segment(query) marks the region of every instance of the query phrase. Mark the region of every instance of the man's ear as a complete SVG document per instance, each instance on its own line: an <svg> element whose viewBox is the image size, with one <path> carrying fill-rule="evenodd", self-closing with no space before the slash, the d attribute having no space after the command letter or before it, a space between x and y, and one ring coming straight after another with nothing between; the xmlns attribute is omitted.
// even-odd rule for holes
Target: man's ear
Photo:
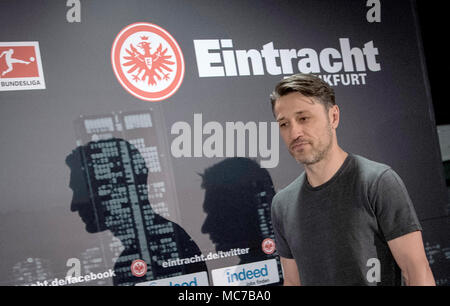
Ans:
<svg viewBox="0 0 450 306"><path fill-rule="evenodd" d="M340 111L338 106L337 105L333 105L329 110L328 115L329 115L330 125L335 129L338 127L340 118Z"/></svg>

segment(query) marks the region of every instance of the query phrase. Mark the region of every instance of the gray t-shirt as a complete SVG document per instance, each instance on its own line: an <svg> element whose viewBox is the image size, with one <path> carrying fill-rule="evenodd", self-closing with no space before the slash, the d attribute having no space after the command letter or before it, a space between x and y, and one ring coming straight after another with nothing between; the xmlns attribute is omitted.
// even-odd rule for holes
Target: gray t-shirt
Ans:
<svg viewBox="0 0 450 306"><path fill-rule="evenodd" d="M272 218L275 234L276 248L280 256L296 260L302 285L401 285L401 272L390 251L387 241L417 230L422 230L410 198L401 179L389 166L375 162L354 154L349 154L343 164L330 180L320 186L312 187L309 183L304 172L288 186L276 194L272 203Z"/></svg>

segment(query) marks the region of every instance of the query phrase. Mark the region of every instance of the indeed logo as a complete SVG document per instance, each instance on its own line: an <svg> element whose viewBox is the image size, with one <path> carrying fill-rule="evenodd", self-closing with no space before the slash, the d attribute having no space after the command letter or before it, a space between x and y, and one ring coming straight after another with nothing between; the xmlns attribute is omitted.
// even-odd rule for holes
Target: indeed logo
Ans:
<svg viewBox="0 0 450 306"><path fill-rule="evenodd" d="M280 282L279 273L276 259L270 259L261 261L240 265L216 269L211 271L214 286L257 286Z"/></svg>
<svg viewBox="0 0 450 306"><path fill-rule="evenodd" d="M258 155L261 159L260 163L262 168L273 168L277 166L279 161L279 128L277 122L261 122L257 123L251 121L246 123L240 122L225 122L225 126L218 122L212 121L203 124L203 118L201 113L199 114L194 114L194 119L193 126L187 122L181 121L174 123L171 128L171 134L176 135L171 144L171 150L172 156L176 158L185 157L258 157ZM269 133L270 135L270 145L269 142ZM206 139L202 138L207 135Z"/></svg>
<svg viewBox="0 0 450 306"><path fill-rule="evenodd" d="M197 277L193 277L195 278L193 280L189 282L190 281L180 282L178 283L170 281L169 284L169 286L198 286Z"/></svg>
<svg viewBox="0 0 450 306"><path fill-rule="evenodd" d="M256 268L252 270L250 269L246 270L244 267L240 272L230 273L230 271L226 271L228 283L232 283L236 281L243 281L253 279L259 279L257 278L268 276L268 271L267 264L266 264L260 269Z"/></svg>

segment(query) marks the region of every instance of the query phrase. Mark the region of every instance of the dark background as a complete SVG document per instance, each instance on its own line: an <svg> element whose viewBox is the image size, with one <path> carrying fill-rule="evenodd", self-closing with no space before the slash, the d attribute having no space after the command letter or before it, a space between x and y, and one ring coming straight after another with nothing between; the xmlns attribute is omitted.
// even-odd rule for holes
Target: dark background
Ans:
<svg viewBox="0 0 450 306"><path fill-rule="evenodd" d="M446 82L446 74L449 70L450 66L447 57L445 45L445 39L448 27L446 23L447 21L448 4L436 1L417 0L416 4L422 39L423 48L430 86L436 125L446 125L450 124L450 113L448 110L445 92ZM436 280L446 273L441 270L448 270L449 266L448 261L441 255L434 258L433 254L437 247L435 238L428 238L426 233L424 233L425 246L427 251L428 259L431 266L435 265L441 267L433 272ZM441 232L442 238L438 239L442 242L448 239L448 230L449 218L444 216L440 218L422 221L422 225L432 231ZM450 161L443 162L448 191L449 207L450 209ZM448 285L448 282L438 283L438 285Z"/></svg>
<svg viewBox="0 0 450 306"><path fill-rule="evenodd" d="M417 6L426 63L435 113L436 125L450 124L450 113L446 107L445 87L447 82L445 77L450 67L446 52L445 43L448 32L447 33L448 25L448 5L443 1L437 1L417 0Z"/></svg>

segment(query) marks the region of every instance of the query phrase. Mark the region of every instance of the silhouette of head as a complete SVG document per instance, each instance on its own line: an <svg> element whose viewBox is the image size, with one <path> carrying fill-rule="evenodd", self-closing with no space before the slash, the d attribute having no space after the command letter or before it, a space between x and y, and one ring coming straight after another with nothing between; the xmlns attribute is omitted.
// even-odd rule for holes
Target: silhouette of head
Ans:
<svg viewBox="0 0 450 306"><path fill-rule="evenodd" d="M147 198L147 175L148 171L143 158L137 149L130 143L122 139L112 138L112 139L90 142L85 145L77 147L66 159L66 164L71 168L70 182L69 186L73 191L71 211L78 212L86 227L86 232L95 233L109 229L114 233L118 232L130 222L131 208L132 202L128 198L135 198L137 205L149 205ZM142 186L136 190L134 195L130 194L129 185Z"/></svg>
<svg viewBox="0 0 450 306"><path fill-rule="evenodd" d="M249 158L230 158L216 164L209 168L201 175L203 179L202 186L205 190L205 196L203 208L207 215L201 231L208 234L218 250L225 250L233 248L260 244L266 234L261 227L261 223L270 222L270 204L275 193L270 175L266 169L262 168L254 161Z"/></svg>
<svg viewBox="0 0 450 306"><path fill-rule="evenodd" d="M198 247L186 232L178 225L160 216L152 210L148 198L148 187L147 183L148 171L143 157L135 146L122 139L113 138L89 143L78 147L66 158L66 164L71 168L70 182L69 186L73 191L71 210L79 213L89 233L96 233L106 230L110 230L114 236L120 240L124 249L114 265L115 275L112 282L116 285L140 283L146 280L176 276L182 273L187 274L206 270L205 262L200 262L181 266L163 267L160 263L172 259L174 255L183 258L188 258L200 254ZM130 268L132 261L137 258L144 260L148 266L146 277L135 277Z"/></svg>

